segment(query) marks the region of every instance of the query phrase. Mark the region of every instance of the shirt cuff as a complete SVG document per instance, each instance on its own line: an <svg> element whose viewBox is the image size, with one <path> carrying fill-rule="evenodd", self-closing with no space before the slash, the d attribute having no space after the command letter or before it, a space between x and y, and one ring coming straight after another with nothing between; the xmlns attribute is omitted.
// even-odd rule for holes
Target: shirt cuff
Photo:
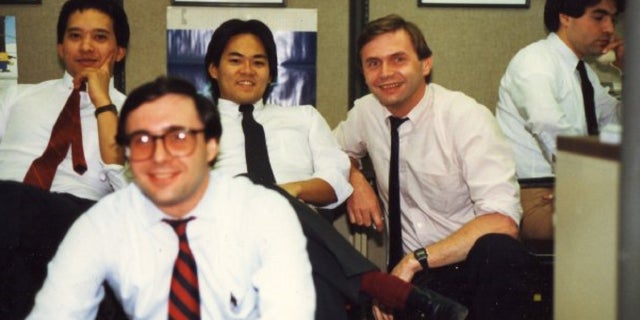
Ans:
<svg viewBox="0 0 640 320"><path fill-rule="evenodd" d="M106 164L102 162L101 163L103 166L103 170L100 178L109 183L113 190L117 190L125 188L129 184L130 180L126 175L126 171L124 165L114 164Z"/></svg>

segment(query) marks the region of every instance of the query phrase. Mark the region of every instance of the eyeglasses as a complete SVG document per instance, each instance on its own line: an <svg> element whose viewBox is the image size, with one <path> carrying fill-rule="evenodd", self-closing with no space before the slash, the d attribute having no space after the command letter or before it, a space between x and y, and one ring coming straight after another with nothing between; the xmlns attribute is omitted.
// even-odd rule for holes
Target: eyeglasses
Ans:
<svg viewBox="0 0 640 320"><path fill-rule="evenodd" d="M156 140L162 140L165 151L172 156L177 157L184 157L192 154L196 146L196 135L205 131L204 129L190 129L182 127L171 127L164 133L160 135L153 135L145 131L141 131L135 132L125 137L124 145L126 145L126 156L131 161L141 161L150 159L155 152L156 146Z"/></svg>

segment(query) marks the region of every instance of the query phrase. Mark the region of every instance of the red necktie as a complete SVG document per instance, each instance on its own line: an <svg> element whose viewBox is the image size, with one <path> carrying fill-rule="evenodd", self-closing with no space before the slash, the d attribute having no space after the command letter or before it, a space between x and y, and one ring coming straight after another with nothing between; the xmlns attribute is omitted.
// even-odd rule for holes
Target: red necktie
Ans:
<svg viewBox="0 0 640 320"><path fill-rule="evenodd" d="M169 306L168 311L169 319L192 319L190 320L200 319L200 302L196 263L188 242L186 234L186 227L188 222L194 219L194 217L182 220L162 220L172 226L179 239L179 250L175 262L172 276L169 299Z"/></svg>
<svg viewBox="0 0 640 320"><path fill-rule="evenodd" d="M82 135L79 106L80 102L80 89L74 89L65 104L53 127L51 135L47 147L41 156L33 161L24 179L24 183L49 190L51 186L57 168L65 157L71 146L74 171L81 175L87 170L87 165L84 156L82 141Z"/></svg>

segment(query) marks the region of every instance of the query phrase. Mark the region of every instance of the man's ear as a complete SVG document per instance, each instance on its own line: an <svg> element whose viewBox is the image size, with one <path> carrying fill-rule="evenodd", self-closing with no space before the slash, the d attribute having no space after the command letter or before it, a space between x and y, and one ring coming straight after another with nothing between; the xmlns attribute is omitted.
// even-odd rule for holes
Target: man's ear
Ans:
<svg viewBox="0 0 640 320"><path fill-rule="evenodd" d="M421 60L422 68L422 73L423 77L425 77L429 75L432 69L433 61L433 56L429 56L431 57L426 58L423 60Z"/></svg>
<svg viewBox="0 0 640 320"><path fill-rule="evenodd" d="M63 45L61 44L57 44L57 52L59 59L61 59L62 60L64 55L63 52Z"/></svg>
<svg viewBox="0 0 640 320"><path fill-rule="evenodd" d="M213 63L211 64L210 64L208 68L208 72L209 74L212 78L217 80L218 76L218 69Z"/></svg>
<svg viewBox="0 0 640 320"><path fill-rule="evenodd" d="M115 59L113 59L117 62L121 62L119 61L123 60L126 55L126 48L118 46L116 52Z"/></svg>
<svg viewBox="0 0 640 320"><path fill-rule="evenodd" d="M218 141L217 139L212 138L208 140L207 140L206 144L207 156L207 161L208 163L212 163L214 159L215 159L217 155L219 150L219 146Z"/></svg>
<svg viewBox="0 0 640 320"><path fill-rule="evenodd" d="M568 15L561 13L559 15L559 23L560 23L559 27L567 27L569 24L572 18Z"/></svg>

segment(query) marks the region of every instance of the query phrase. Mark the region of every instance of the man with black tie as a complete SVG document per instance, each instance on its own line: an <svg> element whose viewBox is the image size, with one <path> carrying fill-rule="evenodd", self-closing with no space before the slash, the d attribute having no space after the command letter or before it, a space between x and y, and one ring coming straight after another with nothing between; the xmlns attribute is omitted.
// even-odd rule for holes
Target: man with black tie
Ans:
<svg viewBox="0 0 640 320"><path fill-rule="evenodd" d="M0 100L0 199L3 222L0 230L0 318L23 318L33 303L33 298L45 277L47 263L53 255L60 241L73 221L97 200L116 189L127 184L123 174L123 152L115 141L118 109L126 97L114 88L112 76L115 64L124 60L129 40L129 27L127 17L122 7L112 0L69 0L61 8L57 25L57 53L65 68L64 76L60 79L47 81L33 85L18 85L9 89Z"/></svg>
<svg viewBox="0 0 640 320"><path fill-rule="evenodd" d="M346 319L345 302L360 303L362 298L375 298L392 308L418 307L430 316L445 319L463 319L466 312L463 307L430 291L418 289L399 279L380 272L358 252L326 221L306 204L321 208L334 208L342 203L352 191L347 179L350 164L348 158L339 148L327 124L317 110L311 106L284 107L267 103L270 83L276 81L278 65L274 38L269 28L262 21L233 19L225 22L216 29L210 41L205 60L211 83L212 95L217 102L224 131L220 143L220 154L213 169L235 175L245 173L255 181L275 189L288 198L295 209L308 241L307 247L313 270L317 301L316 319Z"/></svg>
<svg viewBox="0 0 640 320"><path fill-rule="evenodd" d="M357 44L360 63L370 94L356 100L346 119L333 131L340 145L355 160L368 155L373 165L379 194L388 212L389 244L389 266L391 273L424 288L429 288L466 305L471 319L516 319L522 317L523 307L532 297L524 281L530 260L523 246L517 241L520 210L514 163L509 147L489 110L464 94L452 91L429 81L433 60L431 51L417 26L396 15L389 15L370 22L365 26ZM351 222L365 226L375 225L377 230L383 230L384 222L377 196L362 173L357 168L357 162L353 160L354 164L350 178L354 191L347 203ZM374 306L376 319L392 319L391 311L381 306Z"/></svg>
<svg viewBox="0 0 640 320"><path fill-rule="evenodd" d="M553 188L548 185L553 183L557 136L562 135L578 136L597 135L605 125L618 123L621 103L616 99L599 83L598 76L583 59L595 57L611 51L615 52L616 57L615 66L621 70L623 66L624 44L615 34L615 20L617 15L624 10L624 0L547 0L544 11L544 24L549 33L547 37L523 48L514 56L501 80L496 115L499 124L511 145L516 158L517 174L523 185L541 182L548 186L522 189L523 221L523 236L528 238L549 239L553 238L552 210Z"/></svg>

